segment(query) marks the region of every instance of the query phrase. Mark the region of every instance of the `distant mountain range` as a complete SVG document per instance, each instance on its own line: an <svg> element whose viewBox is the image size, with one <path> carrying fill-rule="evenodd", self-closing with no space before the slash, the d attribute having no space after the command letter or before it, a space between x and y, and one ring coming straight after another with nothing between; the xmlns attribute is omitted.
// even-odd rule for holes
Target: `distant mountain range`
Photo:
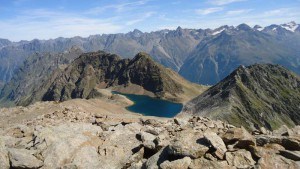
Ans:
<svg viewBox="0 0 300 169"><path fill-rule="evenodd" d="M278 129L281 125L294 126L300 124L300 109L299 105L300 101L300 77L297 75L278 65L262 64L256 64L248 67L241 66L220 82L186 104L182 114L190 114L203 116L226 121L233 125L246 127L249 129L264 127L270 130Z"/></svg>
<svg viewBox="0 0 300 169"><path fill-rule="evenodd" d="M183 29L179 27L175 30L162 30L149 33L144 33L138 30L133 31L125 34L113 34L93 35L86 38L79 37L67 38L61 38L46 40L38 40L14 42L4 39L0 39L0 86L9 81L13 78L14 74L22 65L27 58L33 58L38 51L38 57L47 53L55 54L66 51L75 46L79 48L84 52L88 52L102 50L115 53L126 58L132 58L137 53L143 51L148 53L157 61L163 65L179 72L182 76L191 81L201 84L215 84L226 76L241 64L246 65L257 63L273 63L282 65L296 73L300 73L300 26L294 22L285 24L279 25L271 25L263 28L259 26L250 27L246 24L242 24L236 27L230 26L225 26L215 29Z"/></svg>

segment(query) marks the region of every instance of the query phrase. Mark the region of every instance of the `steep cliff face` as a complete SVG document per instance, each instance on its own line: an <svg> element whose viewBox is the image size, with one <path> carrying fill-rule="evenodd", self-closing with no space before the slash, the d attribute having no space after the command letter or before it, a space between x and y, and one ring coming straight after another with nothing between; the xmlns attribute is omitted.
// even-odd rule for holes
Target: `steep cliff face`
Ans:
<svg viewBox="0 0 300 169"><path fill-rule="evenodd" d="M267 64L263 65L256 65L245 67L241 66L231 74L219 83L188 103L184 109L184 113L190 113L198 115L211 117L215 119L222 119L230 123L238 126L242 125L248 128L255 127L259 127L263 126L269 129L275 129L284 124L289 126L300 125L300 109L299 105L300 101L300 77L280 66Z"/></svg>
<svg viewBox="0 0 300 169"><path fill-rule="evenodd" d="M41 89L35 91L31 97L31 103L40 100L48 101L52 100L59 101L63 101L75 98L91 98L99 95L96 89L105 88L110 88L117 91L138 94L144 94L179 102L184 102L196 96L206 89L206 87L191 83L185 80L172 70L168 69L157 63L146 53L138 53L132 60L128 59L122 59L118 56L101 51L82 54L79 58L74 60L70 65L63 70L59 71L53 73L49 79L42 84Z"/></svg>

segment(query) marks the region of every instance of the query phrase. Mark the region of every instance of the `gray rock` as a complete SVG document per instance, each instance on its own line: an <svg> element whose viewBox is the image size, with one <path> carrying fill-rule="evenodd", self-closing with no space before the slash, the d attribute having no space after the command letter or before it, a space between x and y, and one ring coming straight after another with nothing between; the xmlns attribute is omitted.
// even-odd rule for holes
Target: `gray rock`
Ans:
<svg viewBox="0 0 300 169"><path fill-rule="evenodd" d="M148 169L158 169L161 163L162 163L168 159L168 148L166 147L164 148L163 148L158 152L152 156L146 161L145 166Z"/></svg>
<svg viewBox="0 0 300 169"><path fill-rule="evenodd" d="M171 142L168 150L170 154L183 157L187 156L195 159L201 157L209 150L208 145L205 144L204 140L202 135L198 133L195 133L191 130L185 130L181 132L180 132L172 142Z"/></svg>
<svg viewBox="0 0 300 169"><path fill-rule="evenodd" d="M78 168L87 169L97 169L101 168L101 164L100 164L98 155L97 150L95 147L89 146L84 146L86 147L82 147L79 151L77 151L72 161L72 163L76 165Z"/></svg>
<svg viewBox="0 0 300 169"><path fill-rule="evenodd" d="M150 149L155 149L155 143L153 142L156 138L157 137L152 134L145 132L141 132L140 135L142 141L144 146Z"/></svg>
<svg viewBox="0 0 300 169"><path fill-rule="evenodd" d="M250 152L243 149L240 149L240 150L233 152L226 152L226 157L225 157L229 165L236 166L234 167L241 168L249 168L255 164L255 161L253 160Z"/></svg>
<svg viewBox="0 0 300 169"><path fill-rule="evenodd" d="M185 157L182 159L180 159L172 161L171 162L167 160L168 161L166 161L161 164L160 165L161 169L188 169L189 166L191 162L192 161L190 157Z"/></svg>
<svg viewBox="0 0 300 169"><path fill-rule="evenodd" d="M39 160L34 156L33 155L32 151L31 151L24 149L9 149L9 157L11 164L12 167L17 168L24 168L33 169L40 168L42 165L43 167L43 162L40 160Z"/></svg>
<svg viewBox="0 0 300 169"><path fill-rule="evenodd" d="M225 144L235 144L235 147L242 148L248 148L250 146L255 146L256 142L255 143L255 138L245 129L242 127L240 128L233 128L228 130L222 137L223 140Z"/></svg>
<svg viewBox="0 0 300 169"><path fill-rule="evenodd" d="M215 150L213 153L220 159L223 159L224 157L224 155L227 150L227 149L222 139L215 133L210 131L206 131L204 134L204 137L210 144Z"/></svg>

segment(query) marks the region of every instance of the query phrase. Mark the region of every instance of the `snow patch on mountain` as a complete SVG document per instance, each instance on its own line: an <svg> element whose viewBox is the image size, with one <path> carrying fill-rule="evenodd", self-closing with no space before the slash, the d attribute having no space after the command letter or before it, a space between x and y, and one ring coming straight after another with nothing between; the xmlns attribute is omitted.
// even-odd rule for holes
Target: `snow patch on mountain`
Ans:
<svg viewBox="0 0 300 169"><path fill-rule="evenodd" d="M300 26L293 21L292 22L280 25L281 27L289 31L294 32L295 32L295 30Z"/></svg>
<svg viewBox="0 0 300 169"><path fill-rule="evenodd" d="M223 28L222 29L214 31L212 34L212 35L216 35L219 34L225 30L227 29Z"/></svg>

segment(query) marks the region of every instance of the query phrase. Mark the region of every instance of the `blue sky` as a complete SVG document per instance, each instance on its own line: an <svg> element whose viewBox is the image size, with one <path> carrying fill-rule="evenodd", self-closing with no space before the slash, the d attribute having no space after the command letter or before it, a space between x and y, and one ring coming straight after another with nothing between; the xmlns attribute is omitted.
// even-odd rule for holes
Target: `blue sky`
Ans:
<svg viewBox="0 0 300 169"><path fill-rule="evenodd" d="M263 26L271 24L278 24L292 21L300 22L300 0L171 0L87 0L0 0L0 38L6 38L14 41L25 40L30 40L35 38L42 39L47 39L59 37L87 36L95 34L112 33L121 33L128 32L136 28L142 31L148 32L163 29L175 29L179 26L186 28L215 28L225 24L230 25L237 25L241 23L246 23L252 26L258 24Z"/></svg>

